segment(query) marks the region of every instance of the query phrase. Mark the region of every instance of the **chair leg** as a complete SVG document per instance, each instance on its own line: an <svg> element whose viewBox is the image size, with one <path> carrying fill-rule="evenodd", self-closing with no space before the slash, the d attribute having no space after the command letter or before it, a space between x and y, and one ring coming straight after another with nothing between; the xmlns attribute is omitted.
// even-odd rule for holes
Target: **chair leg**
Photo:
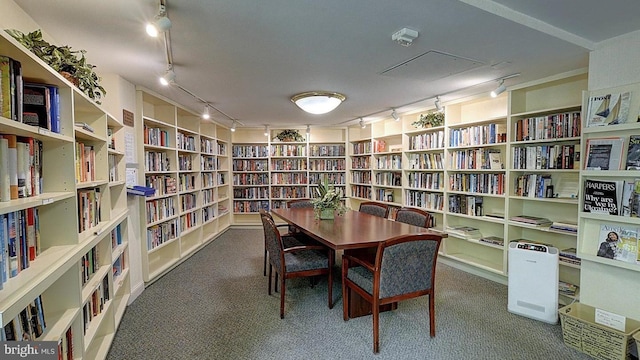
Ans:
<svg viewBox="0 0 640 360"><path fill-rule="evenodd" d="M378 354L379 350L379 305L378 301L374 300L372 304L373 322L373 352Z"/></svg>
<svg viewBox="0 0 640 360"><path fill-rule="evenodd" d="M350 301L349 290L345 283L346 273L345 267L343 267L342 286L343 308L343 320L346 321L349 319L349 311L348 313Z"/></svg>
<svg viewBox="0 0 640 360"><path fill-rule="evenodd" d="M263 273L264 276L268 275L267 274L266 270L267 268L267 259L268 253L265 247L264 256Z"/></svg>
<svg viewBox="0 0 640 360"><path fill-rule="evenodd" d="M435 337L435 306L434 295L433 290L429 295L429 310L430 330L430 335L431 337Z"/></svg>
<svg viewBox="0 0 640 360"><path fill-rule="evenodd" d="M328 285L328 303L329 309L333 309L333 298L332 294L333 286L333 262L331 258L329 258L329 264Z"/></svg>
<svg viewBox="0 0 640 360"><path fill-rule="evenodd" d="M269 268L268 283L268 295L270 295L273 293L271 292L272 286L272 268L271 264L269 264Z"/></svg>
<svg viewBox="0 0 640 360"><path fill-rule="evenodd" d="M283 319L284 317L285 297L285 288L286 288L285 284L285 280L284 276L281 276L281 288L280 307L280 318Z"/></svg>
<svg viewBox="0 0 640 360"><path fill-rule="evenodd" d="M275 283L274 281L275 292L278 292L278 281L279 273L277 272L275 272Z"/></svg>

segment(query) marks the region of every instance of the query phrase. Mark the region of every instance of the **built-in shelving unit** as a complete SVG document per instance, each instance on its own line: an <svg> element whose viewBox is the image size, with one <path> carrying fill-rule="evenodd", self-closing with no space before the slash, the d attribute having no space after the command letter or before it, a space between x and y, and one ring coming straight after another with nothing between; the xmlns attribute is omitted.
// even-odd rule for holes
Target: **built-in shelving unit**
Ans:
<svg viewBox="0 0 640 360"><path fill-rule="evenodd" d="M42 142L42 185L39 195L0 202L0 217L6 220L11 216L36 216L34 230L38 240L34 250L35 258L28 262L28 266L7 279L0 291L0 322L2 326L18 325L20 313L34 306L42 308L46 325L43 332L31 340L72 342L72 358L97 359L105 358L130 296L128 220L125 183L124 140L121 123L4 32L0 36L0 53L20 62L24 80L57 86L59 95L60 132L26 125L0 116L0 134L13 135ZM89 125L83 129L77 123Z"/></svg>
<svg viewBox="0 0 640 360"><path fill-rule="evenodd" d="M141 218L144 223L142 227L142 259L143 277L145 282L153 281L215 238L230 226L229 169L229 147L230 133L229 129L214 122L201 120L199 116L170 101L146 89L138 88L137 93L137 107L136 120L140 130L139 158L143 161L138 182L157 190L153 196L141 198L144 202Z"/></svg>
<svg viewBox="0 0 640 360"><path fill-rule="evenodd" d="M311 198L316 196L316 188L319 181L326 179L336 187L346 191L346 129L338 128L333 129L312 127L307 135L304 129L297 129L305 141L279 141L276 136L285 129L271 129L265 137L263 129L247 128L239 128L233 133L232 158L232 173L233 189L232 208L234 217L233 224L259 224L258 210L285 207L287 202L292 199Z"/></svg>

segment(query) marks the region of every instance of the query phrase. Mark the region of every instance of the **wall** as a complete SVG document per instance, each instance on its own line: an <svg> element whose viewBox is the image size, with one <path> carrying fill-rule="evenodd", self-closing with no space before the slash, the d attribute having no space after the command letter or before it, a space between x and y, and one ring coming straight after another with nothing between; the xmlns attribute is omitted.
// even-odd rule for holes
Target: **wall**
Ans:
<svg viewBox="0 0 640 360"><path fill-rule="evenodd" d="M581 302L599 308L635 319L640 319L640 307L637 302L640 297L640 272L627 270L598 263L583 261L581 268ZM640 31L639 31L600 43L590 55L589 66L589 82L588 87L590 91L640 82ZM631 96L640 96L640 94L634 94Z"/></svg>

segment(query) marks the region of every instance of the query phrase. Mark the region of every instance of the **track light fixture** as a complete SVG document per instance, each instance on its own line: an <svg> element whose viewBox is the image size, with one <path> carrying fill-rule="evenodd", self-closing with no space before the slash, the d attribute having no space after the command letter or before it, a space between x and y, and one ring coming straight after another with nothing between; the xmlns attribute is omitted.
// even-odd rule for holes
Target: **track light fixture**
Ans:
<svg viewBox="0 0 640 360"><path fill-rule="evenodd" d="M172 25L170 20L167 15L165 5L160 4L159 11L158 15L155 16L154 20L146 25L146 31L149 36L154 37L158 37L159 33L168 31Z"/></svg>
<svg viewBox="0 0 640 360"><path fill-rule="evenodd" d="M169 86L168 85L173 83L176 77L175 72L174 72L172 67L171 67L169 68L168 68L164 75L160 78L160 83L165 86Z"/></svg>
<svg viewBox="0 0 640 360"><path fill-rule="evenodd" d="M265 125L264 128L264 136L269 136L269 134L268 125Z"/></svg>
<svg viewBox="0 0 640 360"><path fill-rule="evenodd" d="M236 123L235 119L232 123L232 125L230 129L231 132L235 132L236 130Z"/></svg>
<svg viewBox="0 0 640 360"><path fill-rule="evenodd" d="M360 118L359 125L360 123L361 128L365 128L366 127L366 123L365 125L363 118Z"/></svg>
<svg viewBox="0 0 640 360"><path fill-rule="evenodd" d="M309 136L310 134L310 125L307 125L306 128L306 135Z"/></svg>
<svg viewBox="0 0 640 360"><path fill-rule="evenodd" d="M442 112L443 110L443 106L442 106L440 101L439 96L436 96L436 99L434 103L435 106L437 111Z"/></svg>
<svg viewBox="0 0 640 360"><path fill-rule="evenodd" d="M202 118L206 120L210 119L211 116L210 115L209 108L207 104L205 104L202 116Z"/></svg>
<svg viewBox="0 0 640 360"><path fill-rule="evenodd" d="M506 88L504 84L504 80L503 78L500 82L498 87L490 93L491 97L496 97L502 93L506 90Z"/></svg>
<svg viewBox="0 0 640 360"><path fill-rule="evenodd" d="M391 114L392 118L396 121L399 121L400 119L400 118L397 113L395 109L392 109L392 113Z"/></svg>

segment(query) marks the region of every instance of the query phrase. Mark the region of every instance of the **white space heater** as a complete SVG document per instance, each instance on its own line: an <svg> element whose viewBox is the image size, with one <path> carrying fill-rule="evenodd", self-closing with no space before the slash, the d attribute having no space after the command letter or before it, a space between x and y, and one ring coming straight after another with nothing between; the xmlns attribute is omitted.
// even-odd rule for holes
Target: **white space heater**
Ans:
<svg viewBox="0 0 640 360"><path fill-rule="evenodd" d="M508 257L508 311L512 313L553 324L557 323L558 317L557 312L558 308L559 252L557 248L543 245L523 242L512 242L509 244Z"/></svg>

